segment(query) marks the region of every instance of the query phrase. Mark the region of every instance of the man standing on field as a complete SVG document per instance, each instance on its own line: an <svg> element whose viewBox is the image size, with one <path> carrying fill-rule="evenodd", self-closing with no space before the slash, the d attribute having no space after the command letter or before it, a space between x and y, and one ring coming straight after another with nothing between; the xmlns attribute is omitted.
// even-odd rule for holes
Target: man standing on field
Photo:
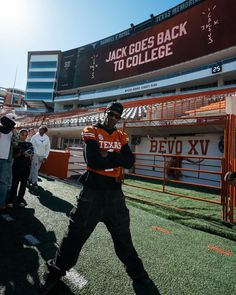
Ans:
<svg viewBox="0 0 236 295"><path fill-rule="evenodd" d="M124 195L121 188L121 167L129 169L134 165L134 157L128 144L128 138L127 134L116 129L115 126L121 117L123 110L123 106L119 103L114 102L107 106L103 123L90 126L85 128L82 134L84 142L84 157L87 164L87 170L79 181L84 185L77 200L77 205L72 210L70 214L70 221L67 233L64 237L54 259L48 261L47 266L48 270L45 274L40 286L39 294L47 294L57 283L60 279L60 277L65 275L66 271L73 267L76 263L83 245L92 233L99 222L103 222L106 226L111 235L117 256L125 266L127 273L132 280L135 294L140 295L156 295L160 294L153 282L149 277L133 245L130 230L130 220L128 207L126 207Z"/></svg>

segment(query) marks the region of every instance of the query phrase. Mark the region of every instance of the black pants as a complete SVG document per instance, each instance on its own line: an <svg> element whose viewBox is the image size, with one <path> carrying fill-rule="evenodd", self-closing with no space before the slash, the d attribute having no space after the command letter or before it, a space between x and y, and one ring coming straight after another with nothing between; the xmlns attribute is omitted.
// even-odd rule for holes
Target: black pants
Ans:
<svg viewBox="0 0 236 295"><path fill-rule="evenodd" d="M10 196L8 200L8 203L12 203L16 201L16 199L18 203L21 203L23 200L25 193L28 179L30 171L30 167L17 167L13 165L12 174L12 185L11 187ZM20 184L19 191L18 189L19 183Z"/></svg>
<svg viewBox="0 0 236 295"><path fill-rule="evenodd" d="M98 223L99 222L103 222L106 226L112 237L116 254L123 263L129 276L134 280L147 279L148 275L144 268L141 260L138 256L133 244L129 227L130 223L129 212L126 206L123 193L121 190L104 190L100 191L89 188L84 188L81 192L77 202L77 207L73 208L70 214L70 221L68 231L64 237L58 250L55 259L48 261L47 265L50 272L57 272L59 276L64 275L66 271L73 267L76 263L82 247L93 231Z"/></svg>

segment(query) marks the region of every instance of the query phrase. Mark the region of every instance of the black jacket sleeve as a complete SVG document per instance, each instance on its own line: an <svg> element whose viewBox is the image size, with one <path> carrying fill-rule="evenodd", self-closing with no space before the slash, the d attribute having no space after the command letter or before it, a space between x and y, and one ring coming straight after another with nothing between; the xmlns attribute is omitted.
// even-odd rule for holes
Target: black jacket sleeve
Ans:
<svg viewBox="0 0 236 295"><path fill-rule="evenodd" d="M85 161L90 168L95 169L103 169L101 170L108 169L117 167L120 165L116 165L107 157L103 158L100 154L100 149L98 144L97 141L91 139L87 141L84 148L84 157Z"/></svg>
<svg viewBox="0 0 236 295"><path fill-rule="evenodd" d="M129 147L128 144L124 145L119 153L117 152L108 152L108 156L107 157L103 157L100 155L100 151L98 143L94 140L88 140L85 145L84 150L84 155L85 161L90 168L95 169L107 169L119 167L127 168L128 169L132 167L134 163L134 156Z"/></svg>
<svg viewBox="0 0 236 295"><path fill-rule="evenodd" d="M108 153L108 157L107 158L113 163L118 166L120 166L124 168L129 169L133 166L135 159L133 154L128 144L126 144L120 149L122 150L118 153L116 152Z"/></svg>

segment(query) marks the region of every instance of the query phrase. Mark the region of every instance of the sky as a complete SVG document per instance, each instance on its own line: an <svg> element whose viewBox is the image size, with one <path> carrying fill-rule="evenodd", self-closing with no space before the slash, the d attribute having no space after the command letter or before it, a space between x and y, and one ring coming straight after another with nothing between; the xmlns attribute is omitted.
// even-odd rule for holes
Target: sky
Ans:
<svg viewBox="0 0 236 295"><path fill-rule="evenodd" d="M150 14L157 15L183 2L183 0L121 0L117 1L105 0L0 0L0 87L13 87L25 90L27 75L27 55L28 51L60 50L64 51L91 43L113 35L129 28L131 23L135 25L140 23L150 18Z"/></svg>

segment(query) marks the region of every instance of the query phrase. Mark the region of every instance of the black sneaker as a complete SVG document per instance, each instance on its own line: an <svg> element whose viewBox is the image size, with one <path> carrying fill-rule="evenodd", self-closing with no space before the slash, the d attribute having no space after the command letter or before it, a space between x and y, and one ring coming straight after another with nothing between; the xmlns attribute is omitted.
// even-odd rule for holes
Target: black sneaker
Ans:
<svg viewBox="0 0 236 295"><path fill-rule="evenodd" d="M159 291L152 280L151 279L148 279L144 280L137 280L133 281L133 288L135 292L136 295L161 295Z"/></svg>
<svg viewBox="0 0 236 295"><path fill-rule="evenodd" d="M46 272L43 276L43 278L40 283L39 288L37 292L37 295L46 295L56 286L60 279L60 276L53 274L49 272Z"/></svg>
<svg viewBox="0 0 236 295"><path fill-rule="evenodd" d="M36 183L32 183L32 185L34 189L38 189L38 184Z"/></svg>

